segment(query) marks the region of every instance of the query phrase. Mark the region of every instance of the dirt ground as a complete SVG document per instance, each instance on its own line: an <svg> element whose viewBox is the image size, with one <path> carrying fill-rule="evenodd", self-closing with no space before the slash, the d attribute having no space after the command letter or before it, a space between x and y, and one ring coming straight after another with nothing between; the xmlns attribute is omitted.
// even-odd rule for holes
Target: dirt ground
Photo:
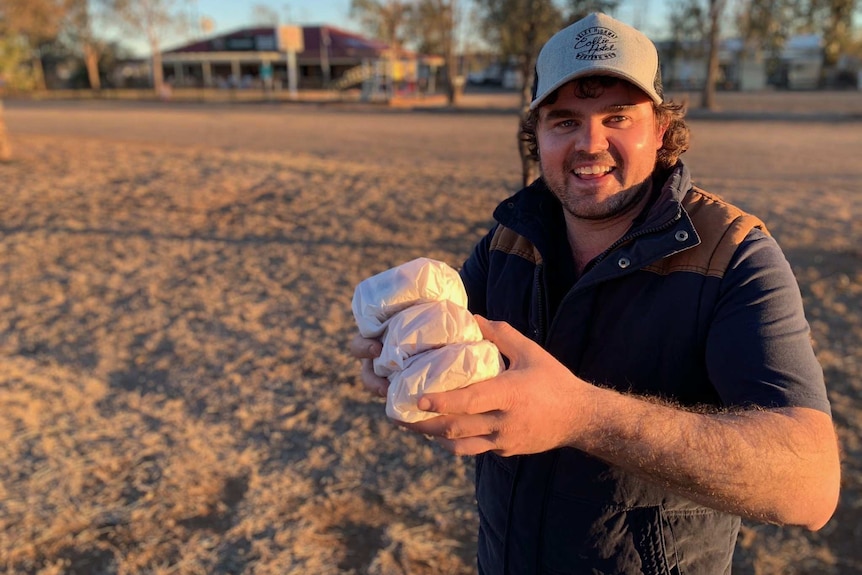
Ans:
<svg viewBox="0 0 862 575"><path fill-rule="evenodd" d="M349 304L355 284L366 277L415 257L430 256L458 266L489 225L492 207L517 187L520 176L515 144L516 120L502 105L474 100L459 111L412 111L313 105L221 105L41 102L6 102L5 117L14 156L0 171L0 571L28 574L472 574L476 524L470 460L457 458L387 422L381 401L359 390L356 363L344 351L354 329ZM745 523L738 542L734 572L742 575L862 573L862 345L862 161L862 94L846 93L804 101L791 95L726 103L724 115L693 115L693 148L686 156L698 184L761 216L782 244L800 283L819 358L824 368L843 454L842 496L834 519L818 533Z"/></svg>

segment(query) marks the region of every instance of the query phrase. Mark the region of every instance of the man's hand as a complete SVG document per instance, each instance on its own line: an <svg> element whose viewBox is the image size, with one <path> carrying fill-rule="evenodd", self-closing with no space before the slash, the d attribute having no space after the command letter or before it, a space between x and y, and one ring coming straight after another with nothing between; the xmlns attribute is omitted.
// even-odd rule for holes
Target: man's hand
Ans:
<svg viewBox="0 0 862 575"><path fill-rule="evenodd" d="M389 380L376 375L373 368L373 359L379 356L382 350L381 342L375 339L366 339L357 334L350 343L349 348L349 352L355 357L361 360L361 369L360 378L364 387L369 391L381 397L386 397L389 385Z"/></svg>
<svg viewBox="0 0 862 575"><path fill-rule="evenodd" d="M444 414L433 419L405 426L414 431L433 436L451 452L461 455L470 455L490 451L505 455L537 453L570 444L575 436L588 427L594 411L593 387L578 378L538 345L504 322L495 322L476 316L484 337L493 342L510 361L509 369L497 377L455 391L425 394L419 401L419 409Z"/></svg>
<svg viewBox="0 0 862 575"><path fill-rule="evenodd" d="M838 498L840 469L836 439L829 415L809 408L756 409L699 413L657 401L649 401L586 383L509 325L477 318L483 333L510 359L510 369L495 378L455 391L423 396L418 407L444 415L404 427L433 436L453 453L466 455L492 451L503 456L541 452L562 446L575 447L710 507L758 521L802 525L815 530L823 526L834 511Z"/></svg>

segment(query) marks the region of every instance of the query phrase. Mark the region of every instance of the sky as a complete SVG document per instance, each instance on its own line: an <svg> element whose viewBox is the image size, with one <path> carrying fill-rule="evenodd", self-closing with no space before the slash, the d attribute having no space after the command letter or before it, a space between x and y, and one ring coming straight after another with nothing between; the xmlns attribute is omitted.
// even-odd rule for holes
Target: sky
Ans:
<svg viewBox="0 0 862 575"><path fill-rule="evenodd" d="M267 6L278 14L284 24L288 19L297 24L328 24L359 32L358 26L349 18L350 0L248 0L244 1L230 0L192 0L199 14L214 19L217 33L248 25L252 20L252 7L258 4ZM620 19L632 25L648 28L666 11L667 0L640 0L624 2L616 15Z"/></svg>
<svg viewBox="0 0 862 575"><path fill-rule="evenodd" d="M267 6L279 16L280 23L311 24L328 24L354 31L359 31L358 26L349 18L350 0L205 0L192 1L200 17L209 17L214 21L216 34L247 26L253 23L253 6L258 5Z"/></svg>
<svg viewBox="0 0 862 575"><path fill-rule="evenodd" d="M302 25L327 24L356 32L363 32L358 24L349 17L351 0L188 0L188 7L185 11L190 22L198 27L192 37L202 37L224 33L255 24L253 7L257 5L265 6L278 15L280 23L292 23ZM661 23L667 10L668 0L629 0L623 2L614 16L641 29L653 39L659 39L665 30ZM143 41L126 38L125 43L136 52L142 55L149 52ZM184 43L192 38L166 38L162 48L168 48ZM199 27L202 18L210 19L214 25L213 32L203 33ZM462 5L469 3L465 0Z"/></svg>

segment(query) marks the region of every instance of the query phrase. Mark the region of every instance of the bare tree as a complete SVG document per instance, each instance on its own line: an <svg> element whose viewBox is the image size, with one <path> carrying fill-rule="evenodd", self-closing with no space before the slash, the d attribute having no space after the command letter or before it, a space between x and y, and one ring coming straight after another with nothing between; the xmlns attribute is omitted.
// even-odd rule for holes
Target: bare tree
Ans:
<svg viewBox="0 0 862 575"><path fill-rule="evenodd" d="M31 62L37 89L45 89L45 82L42 64L42 49L48 44L56 40L68 9L67 0L0 0L0 34L6 37L19 36L25 39L30 48L32 55Z"/></svg>
<svg viewBox="0 0 862 575"><path fill-rule="evenodd" d="M671 4L669 10L670 14L669 21L671 33L671 41L668 74L663 74L663 79L669 86L673 86L681 79L676 77L676 62L680 57L685 55L698 57L706 55L702 49L706 33L706 16L699 0L674 0ZM688 85L688 78L684 78L686 86Z"/></svg>
<svg viewBox="0 0 862 575"><path fill-rule="evenodd" d="M705 44L706 67L705 81L701 91L701 107L712 110L716 107L715 96L719 73L719 53L721 34L721 24L726 0L708 0L705 5L702 0L676 0L671 10L671 26L674 33L674 52L678 55L683 42L689 42L696 50L694 54L701 56L700 47Z"/></svg>
<svg viewBox="0 0 862 575"><path fill-rule="evenodd" d="M806 17L813 25L814 29L822 33L824 42L824 64L826 68L834 67L837 63L840 55L846 51L852 43L852 18L857 6L856 0L808 0L805 4Z"/></svg>
<svg viewBox="0 0 862 575"><path fill-rule="evenodd" d="M405 0L351 0L350 15L358 18L363 28L374 37L389 45L396 54L403 48L413 9L413 3Z"/></svg>
<svg viewBox="0 0 862 575"><path fill-rule="evenodd" d="M853 53L858 40L854 40L852 24L854 14L858 15L859 3L855 0L786 0L794 7L795 17L792 27L792 33L813 34L820 35L823 41L823 65L821 83L825 82L829 73L835 70L841 55Z"/></svg>
<svg viewBox="0 0 862 575"><path fill-rule="evenodd" d="M271 26L275 27L279 25L280 19L277 11L265 4L254 4L251 9L252 22L256 25L261 26Z"/></svg>
<svg viewBox="0 0 862 575"><path fill-rule="evenodd" d="M748 43L763 46L770 52L774 52L784 44L789 34L795 12L794 8L795 0L747 0L737 5L736 14L736 26L742 37Z"/></svg>
<svg viewBox="0 0 862 575"><path fill-rule="evenodd" d="M3 114L3 102L2 98L7 87L20 88L21 80L21 64L28 56L29 51L18 36L14 36L0 27L0 162L10 161L12 154L11 147L5 126ZM1 11L0 16L4 16Z"/></svg>
<svg viewBox="0 0 862 575"><path fill-rule="evenodd" d="M144 36L151 51L153 87L157 94L162 93L164 85L162 62L162 43L165 37L171 34L181 33L188 29L186 18L179 6L186 0L103 0L115 20L131 34Z"/></svg>
<svg viewBox="0 0 862 575"><path fill-rule="evenodd" d="M418 0L413 9L409 29L411 35L418 40L416 47L419 52L426 54L433 54L442 56L446 65L447 87L447 97L450 105L455 105L460 96L461 90L458 65L456 32L459 26L460 17L459 4L458 0Z"/></svg>
<svg viewBox="0 0 862 575"><path fill-rule="evenodd" d="M855 0L747 0L742 2L738 12L737 21L738 27L744 38L753 43L758 42L763 45L775 56L790 36L794 34L819 34L823 40L823 55L824 73L835 67L841 55L855 52L852 25L853 15L859 11L859 2Z"/></svg>
<svg viewBox="0 0 862 575"><path fill-rule="evenodd" d="M702 107L711 110L716 108L715 96L719 72L719 55L722 14L727 0L709 0L709 8L708 12L709 18L708 45L707 70L705 83L702 95Z"/></svg>
<svg viewBox="0 0 862 575"><path fill-rule="evenodd" d="M766 56L767 74L773 78L780 70L778 64L780 53L791 33L793 21L795 16L795 0L745 0L736 4L735 25L747 49L762 49Z"/></svg>
<svg viewBox="0 0 862 575"><path fill-rule="evenodd" d="M541 47L561 26L564 20L560 10L552 0L475 0L479 17L483 25L483 34L487 41L505 61L513 60L517 62L523 81L520 96L520 121L527 117L533 89L535 64ZM526 186L538 176L539 171L537 163L531 159L526 144L520 136L520 122L517 140L522 167L522 182Z"/></svg>
<svg viewBox="0 0 862 575"><path fill-rule="evenodd" d="M99 59L102 52L102 42L96 38L93 31L92 14L89 0L67 0L68 11L64 29L71 42L79 48L82 56L91 90L101 90L101 82L99 70Z"/></svg>
<svg viewBox="0 0 862 575"><path fill-rule="evenodd" d="M32 59L32 51L26 39L17 34L12 33L0 27L0 93L4 88L8 91L16 91L31 90L35 87L32 70L26 66Z"/></svg>
<svg viewBox="0 0 862 575"><path fill-rule="evenodd" d="M568 0L569 20L573 22L582 18L594 12L602 12L608 14L613 14L620 4L620 0Z"/></svg>

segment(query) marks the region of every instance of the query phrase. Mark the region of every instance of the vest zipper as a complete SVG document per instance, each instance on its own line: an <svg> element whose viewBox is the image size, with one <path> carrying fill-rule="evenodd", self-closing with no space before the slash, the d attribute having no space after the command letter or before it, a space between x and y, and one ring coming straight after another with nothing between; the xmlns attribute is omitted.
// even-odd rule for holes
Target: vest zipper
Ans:
<svg viewBox="0 0 862 575"><path fill-rule="evenodd" d="M586 266L576 282L563 297L559 305L561 309L566 300L570 297L572 293L578 289L578 284L583 277L604 259L614 250L625 243L632 241L640 237L663 231L672 227L679 221L682 215L682 209L680 208L675 216L661 225L646 229L637 232L623 237L616 241L609 247L590 262ZM552 318L552 323L551 327L553 328L556 318ZM544 340L539 342L544 345Z"/></svg>
<svg viewBox="0 0 862 575"><path fill-rule="evenodd" d="M681 208L675 216L663 224L652 228L645 229L623 237L616 241L603 252L593 259L584 270L584 274L597 265L615 249L624 244L643 236L663 231L672 227L678 222L681 217Z"/></svg>
<svg viewBox="0 0 862 575"><path fill-rule="evenodd" d="M544 264L538 264L535 269L534 274L534 283L537 296L537 305L538 309L537 318L537 326L534 333L534 340L542 346L544 343L546 329L545 322L545 317L547 314L544 290L543 273Z"/></svg>

